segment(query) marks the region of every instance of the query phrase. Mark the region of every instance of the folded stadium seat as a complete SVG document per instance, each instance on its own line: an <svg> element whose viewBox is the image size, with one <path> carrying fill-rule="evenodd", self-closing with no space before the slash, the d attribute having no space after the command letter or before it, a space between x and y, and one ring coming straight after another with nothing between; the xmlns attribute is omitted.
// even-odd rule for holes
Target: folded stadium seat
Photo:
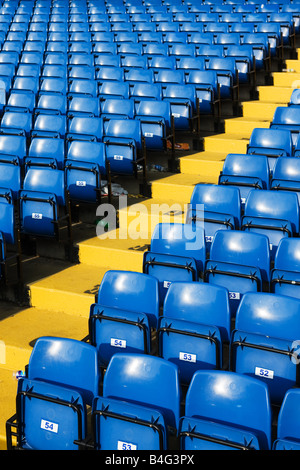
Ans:
<svg viewBox="0 0 300 470"><path fill-rule="evenodd" d="M66 63L67 62L69 66L80 66L93 67L94 65L94 57L91 55L84 54L80 53L69 53L66 59ZM55 53L52 53L54 57L55 57Z"/></svg>
<svg viewBox="0 0 300 470"><path fill-rule="evenodd" d="M288 389L300 386L297 369L299 360L298 353L294 349L295 342L299 337L299 322L300 300L269 293L245 293L236 314L235 325L230 344L230 370L242 374L258 378L268 386L272 405L280 405Z"/></svg>
<svg viewBox="0 0 300 470"><path fill-rule="evenodd" d="M171 105L165 100L142 100L136 103L134 118L140 120L142 128L142 135L144 136L146 148L150 150L168 150L167 141L168 139L171 143L173 155L175 150L175 138L174 119L171 110Z"/></svg>
<svg viewBox="0 0 300 470"><path fill-rule="evenodd" d="M252 23L233 23L228 25L229 28L229 32L233 32L245 34L243 33L255 33L256 28L254 24Z"/></svg>
<svg viewBox="0 0 300 470"><path fill-rule="evenodd" d="M134 104L133 100L127 99L121 99L107 98L100 101L101 106L100 110L101 114L101 118L105 120L114 119L134 119Z"/></svg>
<svg viewBox="0 0 300 470"><path fill-rule="evenodd" d="M92 45L92 52L94 55L106 53L107 54L117 54L117 45L116 43L106 42L93 42Z"/></svg>
<svg viewBox="0 0 300 470"><path fill-rule="evenodd" d="M174 124L175 130L186 131L200 131L200 120L199 101L196 94L196 89L195 85L189 83L187 84L178 84L162 83L162 99L169 102L171 106L171 111L174 118ZM196 126L194 123L196 120Z"/></svg>
<svg viewBox="0 0 300 470"><path fill-rule="evenodd" d="M66 94L62 94L47 92L42 92L37 94L36 99L36 105L34 108L33 112L35 116L39 114L57 114L66 115L67 111L67 98Z"/></svg>
<svg viewBox="0 0 300 470"><path fill-rule="evenodd" d="M95 141L101 142L103 135L103 120L101 117L79 116L75 116L67 118L67 126L66 141L69 142L73 140L84 140Z"/></svg>
<svg viewBox="0 0 300 470"><path fill-rule="evenodd" d="M124 69L125 73L126 71L131 69L131 68L135 69L139 69L146 70L148 67L148 61L146 56L139 56L131 54L125 55L121 54L120 61L120 66Z"/></svg>
<svg viewBox="0 0 300 470"><path fill-rule="evenodd" d="M293 157L280 157L276 162L272 176L270 184L270 189L275 190L282 191L288 191L295 192L297 195L300 203L300 159Z"/></svg>
<svg viewBox="0 0 300 470"><path fill-rule="evenodd" d="M176 59L175 57L160 55L152 55L154 56L149 55L148 58L148 67L151 71L152 68L154 71L158 69L164 69L175 70L176 68Z"/></svg>
<svg viewBox="0 0 300 470"><path fill-rule="evenodd" d="M38 113L34 116L31 134L32 138L37 136L41 137L43 136L47 137L64 138L66 134L67 128L66 116L61 114Z"/></svg>
<svg viewBox="0 0 300 470"><path fill-rule="evenodd" d="M169 47L168 44L164 43L153 43L149 42L151 43L144 43L142 44L143 48L143 54L147 57L163 56L167 60L172 63L173 61L168 59L168 56Z"/></svg>
<svg viewBox="0 0 300 470"><path fill-rule="evenodd" d="M124 81L128 83L128 84L139 83L154 83L154 71L151 69L134 68L130 67L132 68L124 68Z"/></svg>
<svg viewBox="0 0 300 470"><path fill-rule="evenodd" d="M91 305L89 320L89 342L96 347L98 351L98 357L101 368L106 369L112 356L119 352L131 353L150 354L152 350L151 343L151 331L147 315L142 312L136 312L131 310L127 310L123 308L111 307L95 303Z"/></svg>
<svg viewBox="0 0 300 470"><path fill-rule="evenodd" d="M249 142L247 145L247 154L254 155L266 155L268 158L270 170L272 173L277 158L283 156L293 156L293 144L292 139L291 132L287 130L278 129L262 128L254 128L250 136Z"/></svg>
<svg viewBox="0 0 300 470"><path fill-rule="evenodd" d="M256 67L255 56L253 52L253 47L250 45L244 44L242 45L224 45L224 53L225 57L233 57L236 62L236 66L238 71L239 83L243 84L244 83L252 84L254 88L256 85Z"/></svg>
<svg viewBox="0 0 300 470"><path fill-rule="evenodd" d="M11 87L14 76L15 75L16 67L15 63L6 63L1 61L0 64L0 74L1 88L5 88L6 93L8 93ZM5 60L5 57L3 57L0 52L0 60Z"/></svg>
<svg viewBox="0 0 300 470"><path fill-rule="evenodd" d="M98 365L97 352L95 347L82 341L67 338L53 337L38 337L30 356L26 376L18 381L16 414L8 422L10 429L17 427L17 444L12 444L10 431L7 435L9 448L40 450L77 450L87 435L87 408L100 391L100 382L102 375Z"/></svg>
<svg viewBox="0 0 300 470"><path fill-rule="evenodd" d="M206 263L205 274L204 280L212 284L223 286L227 288L229 292L230 305L232 314L234 314L245 292L258 292L269 291L270 275L270 256L269 241L267 236L262 234L246 232L238 230L230 231L222 230L218 230L215 235L211 246L209 259Z"/></svg>
<svg viewBox="0 0 300 470"><path fill-rule="evenodd" d="M199 108L200 115L205 114L212 114L215 118L219 119L221 112L221 106L220 85L218 79L217 71L211 70L193 70L191 69L186 71L185 80L187 84L191 84L195 86L196 96L198 98Z"/></svg>
<svg viewBox="0 0 300 470"><path fill-rule="evenodd" d="M228 33L229 31L229 25L226 23L208 23L204 26L204 30L205 32L224 33Z"/></svg>
<svg viewBox="0 0 300 470"><path fill-rule="evenodd" d="M252 45L255 58L256 69L261 70L270 71L270 63L271 59L269 39L267 34L263 33L259 33L253 32L255 33L246 33L241 35L241 44L248 44Z"/></svg>
<svg viewBox="0 0 300 470"><path fill-rule="evenodd" d="M282 35L283 44L290 45L294 47L295 43L295 39L296 33L294 22L295 20L291 12L274 12L269 15L269 23L279 23ZM298 31L299 29L299 18L298 20Z"/></svg>
<svg viewBox="0 0 300 470"><path fill-rule="evenodd" d="M229 343L231 329L230 324L230 314L228 292L225 288L204 283L174 282L169 287L163 306L163 313L159 320L158 333L158 355L177 365L179 370L179 379L182 384L188 384L196 370L203 369L221 369L225 363L223 347Z"/></svg>
<svg viewBox="0 0 300 470"><path fill-rule="evenodd" d="M103 142L105 143L106 151L106 155L110 165L111 172L117 174L127 174L137 176L138 165L143 165L143 178L146 179L146 155L145 142L142 134L142 130L140 121L133 119L112 119L104 122L104 127Z"/></svg>
<svg viewBox="0 0 300 470"><path fill-rule="evenodd" d="M28 150L28 157L24 158L24 163L31 161L37 162L37 160L32 160L38 158L41 165L45 159L45 165L50 163L55 164L55 162L58 169L64 169L65 151L64 139L60 138L42 137L33 137L30 142Z"/></svg>
<svg viewBox="0 0 300 470"><path fill-rule="evenodd" d="M219 44L201 44L198 46L196 46L196 56L199 57L204 57L207 59L211 57L224 57L224 49L223 45Z"/></svg>
<svg viewBox="0 0 300 470"><path fill-rule="evenodd" d="M220 96L222 100L231 100L236 107L239 101L239 85L238 72L235 58L231 57L208 57L206 63L206 70L216 70L218 78L218 82L220 86Z"/></svg>
<svg viewBox="0 0 300 470"><path fill-rule="evenodd" d="M45 52L60 52L66 54L68 53L68 43L66 40L65 42L59 41L47 41L46 45Z"/></svg>
<svg viewBox="0 0 300 470"><path fill-rule="evenodd" d="M238 188L229 187L213 184L202 184L198 183L195 187L192 193L187 213L186 222L202 226L205 231L205 236L207 251L209 251L212 242L216 231L220 229L227 230L234 230L240 228L241 218L241 207L240 194Z"/></svg>
<svg viewBox="0 0 300 470"><path fill-rule="evenodd" d="M102 193L107 185L107 193L110 200L111 195L110 176L110 170L106 159L105 146L103 142L97 142L74 140L69 144L65 163L65 174L66 188L69 194L70 201L78 203L91 203L93 204L101 202ZM103 180L107 180L105 184Z"/></svg>
<svg viewBox="0 0 300 470"><path fill-rule="evenodd" d="M134 83L130 85L129 90L129 98L134 100L134 101L138 102L142 100L162 100L162 91L161 84L159 83L152 83L154 84L146 83Z"/></svg>
<svg viewBox="0 0 300 470"><path fill-rule="evenodd" d="M151 14L151 21L155 23L164 22L172 22L173 20L173 14L171 13L166 13L159 12Z"/></svg>
<svg viewBox="0 0 300 470"><path fill-rule="evenodd" d="M129 83L127 82L117 81L110 81L112 80L103 81L99 80L98 85L98 97L101 101L101 99L112 98L129 98Z"/></svg>
<svg viewBox="0 0 300 470"><path fill-rule="evenodd" d="M278 106L275 111L272 120L270 124L270 129L278 129L287 130L291 132L292 142L295 147L300 130L300 108L296 107L288 107Z"/></svg>
<svg viewBox="0 0 300 470"><path fill-rule="evenodd" d="M68 78L68 96L74 95L75 96L84 96L97 97L98 85L97 80L81 79Z"/></svg>
<svg viewBox="0 0 300 470"><path fill-rule="evenodd" d="M25 174L23 182L23 188L20 192L19 203L21 234L28 235L34 237L42 237L53 238L60 242L61 239L60 232L60 228L67 227L67 246L70 247L72 236L69 201L64 179L64 171L62 170L49 167L43 167L39 166L30 166Z"/></svg>
<svg viewBox="0 0 300 470"><path fill-rule="evenodd" d="M208 45L212 45L213 43L214 33L212 32L191 32L187 34L187 43L195 44L198 47L205 44ZM196 51L197 53L197 48Z"/></svg>
<svg viewBox="0 0 300 470"><path fill-rule="evenodd" d="M22 185L22 169L19 156L16 154L5 154L1 152L0 155L0 203L2 200L2 198L6 198L10 202L14 201L17 202L19 193L21 189ZM16 137L14 136L0 136L0 143L3 144L3 137L4 139L4 144L8 137ZM14 147L14 151L16 150Z"/></svg>
<svg viewBox="0 0 300 470"><path fill-rule="evenodd" d="M65 95L67 92L67 79L65 78L53 77L41 77L40 82L39 92L45 92L52 93L61 94Z"/></svg>
<svg viewBox="0 0 300 470"><path fill-rule="evenodd" d="M39 64L33 63L29 63L23 62L25 63L20 63L16 71L16 76L22 76L39 77L41 72L41 69Z"/></svg>
<svg viewBox="0 0 300 470"><path fill-rule="evenodd" d="M159 290L160 302L162 305L170 284L176 281L196 282L202 280L206 256L204 233L203 228L192 224L168 223L160 223L154 228L151 238L151 243L148 251L144 252L143 263L143 272L151 275L155 277L159 280Z"/></svg>
<svg viewBox="0 0 300 470"><path fill-rule="evenodd" d="M121 42L117 44L117 50L118 54L125 55L131 55L140 57L141 56L143 51L143 47L141 43Z"/></svg>
<svg viewBox="0 0 300 470"><path fill-rule="evenodd" d="M247 196L252 189L270 189L270 173L267 156L263 155L257 155L254 159L252 156L243 154L228 154L225 159L224 164L219 176L218 184L221 185L237 186L240 192L242 212L243 211Z"/></svg>
<svg viewBox="0 0 300 470"><path fill-rule="evenodd" d="M299 398L300 398L298 389L291 389L286 392L283 400L278 414L276 438L273 443L272 450L300 450L299 431Z"/></svg>
<svg viewBox="0 0 300 470"><path fill-rule="evenodd" d="M182 70L187 74L195 70L198 71L202 71L205 67L205 58L201 56L195 57L185 57L179 56L181 57L176 58L176 69Z"/></svg>
<svg viewBox="0 0 300 470"><path fill-rule="evenodd" d="M69 80L70 79L79 79L94 80L95 78L95 72L94 65L89 65L73 64L69 64L67 70Z"/></svg>
<svg viewBox="0 0 300 470"><path fill-rule="evenodd" d="M36 94L38 92L39 86L39 77L21 76L15 76L11 89L15 92L24 92Z"/></svg>
<svg viewBox="0 0 300 470"><path fill-rule="evenodd" d="M300 268L299 261L300 247L298 238L282 238L278 245L274 262L274 268L271 273L271 283L270 288L272 293L298 298L300 298L300 293L299 289L300 281Z"/></svg>
<svg viewBox="0 0 300 470"><path fill-rule="evenodd" d="M159 316L159 289L158 280L153 276L142 273L127 271L110 270L105 273L102 279L96 298L96 303L100 305L133 312L146 314L147 316L150 328L156 329Z"/></svg>
<svg viewBox="0 0 300 470"><path fill-rule="evenodd" d="M68 62L68 56L66 53L60 52L45 52L45 56L43 61L42 59L42 64L47 65L61 65L63 66ZM71 60L71 58L70 58L69 60Z"/></svg>
<svg viewBox="0 0 300 470"><path fill-rule="evenodd" d="M256 28L257 33L262 33L267 34L270 47L270 52L272 57L277 57L283 59L283 51L284 43L286 43L286 39L287 38L283 39L283 35L281 30L280 23L271 22L267 23L257 23Z"/></svg>
<svg viewBox="0 0 300 470"><path fill-rule="evenodd" d="M281 10L279 10L283 13L290 13L292 20L294 23L294 29L296 34L299 34L300 23L299 12L299 8L297 4L290 4L290 2L284 2L281 7Z"/></svg>
<svg viewBox="0 0 300 470"><path fill-rule="evenodd" d="M271 405L267 386L255 378L227 371L201 371L195 372L186 395L185 408L185 413L180 422L179 434L181 451L194 450L271 450L271 428L272 416Z"/></svg>
<svg viewBox="0 0 300 470"><path fill-rule="evenodd" d="M1 132L6 134L10 134L23 135L27 137L29 136L32 129L32 113L16 110L5 110L2 116L0 124Z"/></svg>
<svg viewBox="0 0 300 470"><path fill-rule="evenodd" d="M175 22L170 23L168 22L160 22L156 24L156 29L155 27L154 31L159 31L164 33L167 32L180 32L183 30L180 28L180 24ZM152 22L151 24L153 24Z"/></svg>
<svg viewBox="0 0 300 470"><path fill-rule="evenodd" d="M187 45L187 33L183 31L175 32L171 31L167 31L162 33L162 42L164 43L168 43L169 45L180 44Z"/></svg>
<svg viewBox="0 0 300 470"><path fill-rule="evenodd" d="M251 190L245 202L244 214L242 218L241 229L247 231L265 234L269 238L271 259L274 260L278 244L281 238L286 237L299 237L299 204L297 195L286 191L275 191L265 190L259 191Z"/></svg>
<svg viewBox="0 0 300 470"><path fill-rule="evenodd" d="M124 72L123 68L118 68L114 66L107 66L105 67L99 67L96 72L96 80L99 85L100 85L106 81L111 82L113 81L120 82L124 81Z"/></svg>
<svg viewBox="0 0 300 470"><path fill-rule="evenodd" d="M179 84L183 85L184 83L184 74L182 70L157 69L154 69L154 81L155 83L168 84Z"/></svg>
<svg viewBox="0 0 300 470"><path fill-rule="evenodd" d="M95 448L103 450L165 450L169 448L170 442L178 427L180 412L180 390L177 367L164 359L144 354L138 354L130 353L126 354L118 353L112 357L105 374L103 384L103 396L96 397L93 402L92 415L95 432Z"/></svg>
<svg viewBox="0 0 300 470"><path fill-rule="evenodd" d="M85 95L87 96L77 96L77 94L69 94L67 101L67 116L70 118L74 116L79 116L100 117L100 103L98 97L91 96Z"/></svg>
<svg viewBox="0 0 300 470"><path fill-rule="evenodd" d="M94 59L95 71L96 73L100 71L103 67L113 67L117 68L121 66L121 58L119 55L107 54L94 54Z"/></svg>

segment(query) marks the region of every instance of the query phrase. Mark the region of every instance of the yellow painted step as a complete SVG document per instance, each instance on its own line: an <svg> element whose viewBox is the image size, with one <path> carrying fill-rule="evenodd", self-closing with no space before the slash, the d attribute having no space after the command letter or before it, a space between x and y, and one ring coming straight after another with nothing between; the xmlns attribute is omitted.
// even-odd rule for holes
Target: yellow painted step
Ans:
<svg viewBox="0 0 300 470"><path fill-rule="evenodd" d="M1 321L0 336L0 367L4 369L8 369L16 371L23 370L29 359L32 349L33 341L41 336L52 336L67 337L82 340L88 333L88 320L84 317L70 315L59 312L30 307L18 311L13 315L8 317Z"/></svg>
<svg viewBox="0 0 300 470"><path fill-rule="evenodd" d="M285 87L298 88L300 85L300 73L286 72L273 72L272 77L273 75L273 85L276 87Z"/></svg>
<svg viewBox="0 0 300 470"><path fill-rule="evenodd" d="M43 309L76 315L88 318L90 306L94 301L97 292L103 276L107 270L113 268L105 267L96 267L83 264L79 264L67 268L33 283L29 284L30 298L31 306L35 307L39 309Z"/></svg>
<svg viewBox="0 0 300 470"><path fill-rule="evenodd" d="M260 120L253 118L242 117L244 116L231 119L225 119L225 133L232 134L240 135L240 136L249 138L254 128L261 127L268 128L270 124L270 120Z"/></svg>
<svg viewBox="0 0 300 470"><path fill-rule="evenodd" d="M277 106L285 106L281 103L269 103L256 100L256 101L243 102L242 104L243 112L243 116L248 118L252 118L262 120L260 119L272 121Z"/></svg>
<svg viewBox="0 0 300 470"><path fill-rule="evenodd" d="M142 267L143 252L147 249L147 246L150 242L149 236L141 242L138 240L129 238L127 230L115 229L117 230L110 230L98 237L86 240L78 244L79 250L79 259L80 263L92 266L112 266L116 269L126 270L129 269L136 271L141 271Z"/></svg>
<svg viewBox="0 0 300 470"><path fill-rule="evenodd" d="M214 136L206 137L204 140L204 147L206 151L216 152L221 153L219 152L230 153L245 153L247 148L248 138L244 138L237 134L231 134L223 133Z"/></svg>
<svg viewBox="0 0 300 470"><path fill-rule="evenodd" d="M184 174L175 174L165 178L152 182L152 197L161 201L173 201L181 203L179 204L184 204L189 202L192 192L194 188L195 184L203 182L204 183L209 182L205 176L198 175Z"/></svg>
<svg viewBox="0 0 300 470"><path fill-rule="evenodd" d="M258 86L259 96L259 100L264 102L275 103L273 102L279 103L286 104L289 102L292 91L290 86L260 86L259 88Z"/></svg>
<svg viewBox="0 0 300 470"><path fill-rule="evenodd" d="M119 211L119 222L120 232L127 235L130 240L143 250L143 246L150 243L151 235L156 225L161 222L168 223L176 222L183 223L185 222L186 214L185 202L177 202L180 200L171 200L168 198L154 198L146 200L123 209ZM159 188L156 187L157 192Z"/></svg>
<svg viewBox="0 0 300 470"><path fill-rule="evenodd" d="M217 183L219 173L223 166L223 162L225 157L225 153L204 151L194 155L190 155L185 157L180 158L180 169L181 173L198 175L202 178L205 177L205 183Z"/></svg>
<svg viewBox="0 0 300 470"><path fill-rule="evenodd" d="M0 398L0 450L7 450L6 443L6 429L5 427L7 419L11 418L15 414L16 400L15 400L17 389L17 382L16 377L13 370L0 369L0 391L1 389Z"/></svg>
<svg viewBox="0 0 300 470"><path fill-rule="evenodd" d="M297 59L288 59L285 61L286 65L286 69L290 71L291 74L291 72L295 72L299 73L300 71L300 61Z"/></svg>

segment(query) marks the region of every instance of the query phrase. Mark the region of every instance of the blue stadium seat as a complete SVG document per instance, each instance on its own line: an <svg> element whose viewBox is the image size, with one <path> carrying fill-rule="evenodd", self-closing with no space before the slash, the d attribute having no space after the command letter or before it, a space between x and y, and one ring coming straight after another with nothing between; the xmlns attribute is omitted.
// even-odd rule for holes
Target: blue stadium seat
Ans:
<svg viewBox="0 0 300 470"><path fill-rule="evenodd" d="M213 184L197 184L192 192L187 214L187 223L194 223L203 227L205 231L205 238L208 252L212 242L216 231L220 229L229 230L239 229L241 220L241 207L240 194L238 188L227 187Z"/></svg>
<svg viewBox="0 0 300 470"><path fill-rule="evenodd" d="M98 351L98 357L101 367L106 368L112 356L117 353L122 352L128 353L151 354L151 329L150 329L147 315L142 312L135 312L131 310L127 310L122 308L110 307L99 304L92 304L90 309L89 324L89 335L90 343L96 347Z"/></svg>
<svg viewBox="0 0 300 470"><path fill-rule="evenodd" d="M177 367L164 359L149 355L132 353L124 354L119 353L113 356L106 371L103 382L103 396L95 398L92 409L92 416L94 420L95 438L96 449L109 450L164 450L168 449L168 440L178 427L180 412L180 391Z"/></svg>
<svg viewBox="0 0 300 470"><path fill-rule="evenodd" d="M247 145L247 154L255 155L259 154L268 156L269 164L271 172L273 170L276 159L281 156L289 156L293 155L293 146L292 139L290 131L278 129L262 128L255 128L252 132L249 141Z"/></svg>
<svg viewBox="0 0 300 470"><path fill-rule="evenodd" d="M114 98L129 98L129 83L127 82L115 81L111 81L108 80L101 83L99 83L98 94L99 99Z"/></svg>
<svg viewBox="0 0 300 470"><path fill-rule="evenodd" d="M32 127L31 136L62 138L64 138L66 134L67 127L66 116L59 114L47 114L49 113L41 114L38 113L34 118Z"/></svg>
<svg viewBox="0 0 300 470"><path fill-rule="evenodd" d="M148 58L148 66L149 70L154 69L154 71L158 69L162 69L175 70L176 66L176 58L174 57L163 55L150 55Z"/></svg>
<svg viewBox="0 0 300 470"><path fill-rule="evenodd" d="M109 160L112 174L113 173L136 175L138 163L139 164L143 165L145 170L145 148L140 121L133 119L112 119L104 122L104 131L103 142L105 143L107 159Z"/></svg>
<svg viewBox="0 0 300 470"><path fill-rule="evenodd" d="M244 214L242 218L242 222L241 229L249 232L253 232L265 234L269 238L271 259L273 260L275 255L278 244L281 238L288 237L299 236L299 205L297 195L286 191L277 191L263 190L261 191L251 190L245 202Z"/></svg>
<svg viewBox="0 0 300 470"><path fill-rule="evenodd" d="M272 450L300 450L299 431L299 399L300 397L298 389L289 389L286 393L280 408L278 416L277 425L277 429L276 438L273 443Z"/></svg>
<svg viewBox="0 0 300 470"><path fill-rule="evenodd" d="M220 369L224 366L223 359L223 348L225 343L229 344L231 330L228 292L225 288L204 283L176 282L170 285L164 301L163 313L159 320L158 333L158 355L176 364L179 370L179 378L181 383L188 384L196 370L203 369Z"/></svg>
<svg viewBox="0 0 300 470"><path fill-rule="evenodd" d="M71 118L71 117L75 116L92 117L100 117L100 105L98 97L88 96L76 96L76 94L72 94L68 96L67 105L67 116Z"/></svg>
<svg viewBox="0 0 300 470"><path fill-rule="evenodd" d="M262 234L245 232L238 230L232 231L222 230L218 230L215 235L210 250L210 259L206 262L205 275L205 280L211 284L223 286L228 289L231 309L234 314L245 292L260 292L269 290L270 278L270 256L269 241L267 236Z"/></svg>
<svg viewBox="0 0 300 470"><path fill-rule="evenodd" d="M3 114L1 119L0 126L1 130L6 134L12 134L23 135L27 137L29 136L32 129L32 114L27 112L19 111L18 110L12 111L6 110Z"/></svg>
<svg viewBox="0 0 300 470"><path fill-rule="evenodd" d="M272 413L268 390L266 385L258 380L244 375L226 371L197 371L192 378L186 398L185 416L181 418L179 434L181 451L193 450L240 450L244 449L271 450L271 431Z"/></svg>
<svg viewBox="0 0 300 470"><path fill-rule="evenodd" d="M202 227L195 226L191 224L170 223L160 223L155 228L151 237L151 242L149 250L144 253L143 264L143 272L151 275L157 278L159 282L160 302L163 303L166 294L171 283L177 281L183 281L192 282L199 281L202 277L206 257L204 231Z"/></svg>
<svg viewBox="0 0 300 470"><path fill-rule="evenodd" d="M199 106L196 94L196 87L192 84L182 84L162 83L162 94L163 100L168 101L171 106L171 111L174 118L174 124L175 130L186 131L193 131L195 127L194 121L196 120L196 130L200 131L199 117L200 119L199 110Z"/></svg>
<svg viewBox="0 0 300 470"><path fill-rule="evenodd" d="M137 83L154 83L154 73L152 69L132 68L127 68L129 69L124 69L124 81L130 84Z"/></svg>
<svg viewBox="0 0 300 470"><path fill-rule="evenodd" d="M239 188L241 200L241 207L243 211L246 199L251 189L264 189L266 190L270 188L270 174L267 156L261 155L257 155L254 159L253 156L242 154L236 154L232 153L227 155L221 172L220 173L218 183L219 185L234 186Z"/></svg>
<svg viewBox="0 0 300 470"><path fill-rule="evenodd" d="M64 94L42 92L37 95L36 100L36 105L34 109L34 116L40 113L45 114L60 114L65 115L67 112L67 96Z"/></svg>
<svg viewBox="0 0 300 470"><path fill-rule="evenodd" d="M288 104L289 107L297 107L300 103L300 90L296 88L292 90L289 103Z"/></svg>
<svg viewBox="0 0 300 470"><path fill-rule="evenodd" d="M145 100L162 100L162 93L161 84L155 83L152 84L148 83L134 83L130 85L129 90L129 97L137 102L138 102L144 99Z"/></svg>
<svg viewBox="0 0 300 470"><path fill-rule="evenodd" d="M103 137L103 120L101 117L79 116L74 116L67 119L67 129L66 138L68 142L75 140L88 140L97 142L101 142Z"/></svg>
<svg viewBox="0 0 300 470"><path fill-rule="evenodd" d="M101 67L98 68L96 72L96 79L98 83L98 86L101 86L106 81L110 82L113 81L120 82L124 81L124 72L123 68L117 68L113 65L109 66ZM98 88L99 91L99 87Z"/></svg>
<svg viewBox="0 0 300 470"><path fill-rule="evenodd" d="M295 192L297 195L300 203L300 159L298 162L298 158L292 157L280 157L276 162L272 175L272 178L270 184L270 189L275 190L282 191L288 191Z"/></svg>
<svg viewBox="0 0 300 470"><path fill-rule="evenodd" d="M230 347L230 370L262 380L268 387L272 404L280 405L287 390L298 385L298 375L297 371L299 359L298 353L294 351L294 343L299 337L299 322L300 300L268 293L246 293L243 297L236 314L235 323L235 328L232 335Z"/></svg>
<svg viewBox="0 0 300 470"><path fill-rule="evenodd" d="M81 140L73 140L69 145L64 166L65 170L66 189L68 191L71 202L83 203L100 203L101 199L101 195L104 190L104 181L106 177L110 181L109 171L106 160L105 147L104 143ZM111 197L111 189L108 182L108 196Z"/></svg>
<svg viewBox="0 0 300 470"><path fill-rule="evenodd" d="M52 160L56 162L59 169L63 169L64 165L65 157L65 152L64 139L54 139L50 137L33 137L30 142L28 152L28 158L36 158L45 159L45 161Z"/></svg>
<svg viewBox="0 0 300 470"><path fill-rule="evenodd" d="M219 118L221 111L220 89L220 85L218 82L218 76L216 71L210 70L190 70L186 72L186 77L185 79L187 84L193 84L195 87L196 93L199 103L199 110L201 114L216 114ZM216 104L217 106L217 114L216 111Z"/></svg>
<svg viewBox="0 0 300 470"><path fill-rule="evenodd" d="M6 134L0 130L0 156L7 155L11 157L17 157L21 165L22 165L25 157L27 153L27 149L26 138L24 135L10 135Z"/></svg>
<svg viewBox="0 0 300 470"><path fill-rule="evenodd" d="M45 92L63 94L64 96L67 92L67 79L65 78L53 77L41 77L39 89L40 92Z"/></svg>
<svg viewBox="0 0 300 470"><path fill-rule="evenodd" d="M134 119L134 102L129 99L117 99L111 98L101 100L101 118L108 120L111 119Z"/></svg>
<svg viewBox="0 0 300 470"><path fill-rule="evenodd" d="M0 200L5 197L6 191L9 191L14 201L17 201L18 199L19 192L22 186L22 170L19 157L16 155L8 155L1 153L0 156L0 196L2 196Z"/></svg>
<svg viewBox="0 0 300 470"><path fill-rule="evenodd" d="M300 116L300 110L296 107L285 107L277 106L277 107L274 113L273 118L270 124L270 129L280 129L290 131L292 139L293 145L295 145L300 131L300 126L299 122Z"/></svg>
<svg viewBox="0 0 300 470"><path fill-rule="evenodd" d="M53 238L60 241L60 228L67 227L67 243L71 243L71 228L70 213L67 195L66 195L63 170L43 167L32 167L27 170L23 183L23 188L20 192L19 198L19 202L21 233L36 237L42 237Z"/></svg>
<svg viewBox="0 0 300 470"><path fill-rule="evenodd" d="M205 58L200 56L194 57L181 57L183 56L176 58L176 68L185 72L185 74L188 74L195 70L198 71L202 71L205 67ZM186 82L186 77L185 80Z"/></svg>
<svg viewBox="0 0 300 470"><path fill-rule="evenodd" d="M256 70L263 70L270 71L270 62L271 58L270 51L270 47L268 38L268 34L260 33L252 32L254 33L246 33L241 36L241 43L244 44L252 45L255 58Z"/></svg>
<svg viewBox="0 0 300 470"><path fill-rule="evenodd" d="M0 237L1 255L0 280L2 288L6 289L10 286L17 287L21 286L23 281L21 259L21 248L19 226L15 211L16 205L13 196L13 190L6 186L0 188ZM6 170L5 166L2 169L2 163L0 159L0 164L1 172ZM16 270L16 274L12 273Z"/></svg>
<svg viewBox="0 0 300 470"><path fill-rule="evenodd" d="M167 150L167 138L171 141L174 148L175 143L174 140L174 121L172 116L170 103L165 100L142 100L136 104L134 118L140 120L142 128L142 133L144 137L146 148L151 150L156 149Z"/></svg>
<svg viewBox="0 0 300 470"><path fill-rule="evenodd" d="M216 70L218 77L218 81L220 84L220 94L222 99L227 99L238 100L239 85L237 79L237 71L236 62L233 57L208 57L206 65L206 70Z"/></svg>
<svg viewBox="0 0 300 470"><path fill-rule="evenodd" d="M57 450L78 449L78 441L80 442L86 437L87 417L87 405L91 405L94 397L100 393L100 383L102 376L98 363L96 347L81 341L67 338L43 336L37 339L30 356L25 378L20 379L18 383L16 419L19 426L17 448L43 450Z"/></svg>
<svg viewBox="0 0 300 470"><path fill-rule="evenodd" d="M272 293L279 294L299 298L300 298L300 293L299 288L300 282L300 270L299 259L300 247L298 238L282 238L279 242L274 261L274 268L271 272L271 284L270 288Z"/></svg>
<svg viewBox="0 0 300 470"><path fill-rule="evenodd" d="M117 308L129 311L133 311L139 313L141 312L147 315L149 324L151 328L156 328L159 315L159 292L158 281L155 277L142 273L126 271L110 270L105 273L102 279L98 292L96 302L107 307Z"/></svg>

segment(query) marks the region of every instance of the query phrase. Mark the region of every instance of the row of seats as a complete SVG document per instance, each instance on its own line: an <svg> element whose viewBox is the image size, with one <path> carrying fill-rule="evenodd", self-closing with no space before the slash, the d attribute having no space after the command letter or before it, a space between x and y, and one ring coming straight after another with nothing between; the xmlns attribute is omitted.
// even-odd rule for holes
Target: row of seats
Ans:
<svg viewBox="0 0 300 470"><path fill-rule="evenodd" d="M18 380L17 411L7 422L7 439L8 449L12 449L12 429L17 426L17 447L23 449L46 450L72 450L90 448L101 450L168 450L173 436L177 437L180 450L212 449L217 450L245 450L249 449L264 450L288 448L299 449L299 389L289 388L285 394L280 407L276 440L272 440L272 407L268 387L263 379L236 372L215 370L197 370L192 377L184 402L185 406L184 413L181 412L182 394L177 366L170 361L146 354L130 353L117 353L111 358L103 379L103 392L100 391L101 374L98 367L96 346L66 338L41 337L37 341L30 357L26 375ZM91 407L91 417L93 424L93 435L88 434L87 405Z"/></svg>

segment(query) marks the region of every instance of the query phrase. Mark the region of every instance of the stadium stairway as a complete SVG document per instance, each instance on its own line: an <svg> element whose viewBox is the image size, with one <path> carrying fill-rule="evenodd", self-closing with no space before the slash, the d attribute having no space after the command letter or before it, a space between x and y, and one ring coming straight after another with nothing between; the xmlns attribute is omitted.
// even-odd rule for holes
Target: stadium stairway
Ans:
<svg viewBox="0 0 300 470"><path fill-rule="evenodd" d="M272 73L273 85L258 85L258 99L241 102L242 116L224 119L224 132L203 138L203 150L195 152L191 151L179 158L179 172L174 174L159 173L151 184L151 198L129 198L126 207L118 208L118 228L109 227L109 231L97 238L94 225L79 235L77 244L78 252L78 263L72 264L66 261L41 257L27 259L23 262L25 279L28 296L27 305L18 305L13 302L1 301L0 308L0 449L6 449L5 421L15 413L15 398L17 385L16 374L25 370L35 339L44 335L68 337L82 340L88 333L88 321L90 305L94 302L98 287L105 272L110 269L142 271L143 252L149 247L152 229L160 221L185 221L185 209L196 183L216 183L227 153L245 153L250 135L254 127L268 127L278 105L285 106L289 101L292 90L300 81L300 60L290 59L284 64L287 70L291 69L296 72L281 71ZM129 237L135 233L135 240Z"/></svg>

